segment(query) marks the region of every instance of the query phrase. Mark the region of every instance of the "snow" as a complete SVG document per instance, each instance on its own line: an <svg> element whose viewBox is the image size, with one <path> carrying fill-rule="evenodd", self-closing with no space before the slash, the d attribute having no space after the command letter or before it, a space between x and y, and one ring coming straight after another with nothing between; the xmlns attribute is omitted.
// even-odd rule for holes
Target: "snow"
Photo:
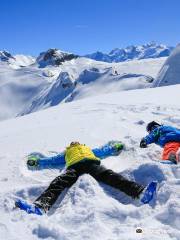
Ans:
<svg viewBox="0 0 180 240"><path fill-rule="evenodd" d="M14 56L9 53L10 52L4 51L0 51L0 62L5 62L13 69L18 69L22 67L28 66L34 63L35 62L35 58L31 57L33 56L28 56L20 54L14 55Z"/></svg>
<svg viewBox="0 0 180 240"><path fill-rule="evenodd" d="M109 92L116 92L140 88L146 88L152 85L150 82L155 77L162 66L166 58L140 60L136 60L122 63L109 63L99 62L85 58L78 58L65 62L59 66L48 65L45 67L41 68L37 62L33 64L23 67L17 67L17 65L13 65L13 68L8 62L0 62L0 97L1 95L0 107L2 110L0 113L0 120L3 120L14 117L18 115L22 115L36 111L59 104L59 103L72 101ZM21 57L21 64L26 61ZM60 52L56 52L59 54L60 57ZM67 84L68 81L71 84Z"/></svg>
<svg viewBox="0 0 180 240"><path fill-rule="evenodd" d="M40 239L55 240L72 240L90 239L117 240L121 239L132 240L140 239L147 240L151 239L156 240L180 240L180 193L179 189L180 179L180 166L159 164L161 149L153 144L146 149L139 149L139 140L146 134L145 129L146 123L152 120L175 126L180 128L180 106L177 100L179 96L180 85L163 87L143 89L106 94L59 105L21 117L0 122L0 157L1 161L0 176L0 235L2 240L19 240L23 239L32 240ZM14 208L14 199L21 198L32 202L48 185L53 179L60 174L58 169L49 169L38 171L29 171L25 165L25 156L31 152L38 151L48 155L53 153L49 151L61 152L74 139L93 147L101 145L112 139L122 140L127 148L117 157L111 157L103 161L104 165L127 177L145 185L154 179L160 182L156 200L147 205L141 205L138 200L134 201L120 192L108 186L96 182L90 175L83 175L78 180L69 190L64 192L47 215L43 216L28 215L20 210ZM142 229L143 233L136 233L137 227Z"/></svg>
<svg viewBox="0 0 180 240"><path fill-rule="evenodd" d="M22 54L18 54L14 56L16 60L17 64L18 65L22 67L28 66L33 64L34 62L35 64L35 58L31 56L27 56Z"/></svg>
<svg viewBox="0 0 180 240"><path fill-rule="evenodd" d="M152 42L147 44L138 46L133 45L125 48L116 48L111 51L108 53L97 52L90 54L86 55L86 57L99 61L110 62L119 62L130 61L136 59L143 59L154 58L165 57L169 56L171 52L173 49L173 47L168 46L161 44L157 44L154 42Z"/></svg>
<svg viewBox="0 0 180 240"><path fill-rule="evenodd" d="M174 84L180 84L180 43L173 51L169 57L167 59L161 69L156 79L153 84L153 87L166 86Z"/></svg>
<svg viewBox="0 0 180 240"><path fill-rule="evenodd" d="M43 87L47 84L47 82L46 78L41 75L41 71L40 70L36 68L26 67L18 69L12 69L8 64L4 63L0 63L0 94L1 98L0 105L1 110L0 115L0 120L3 120L12 117L16 116L19 112L23 110L24 108L40 90Z"/></svg>
<svg viewBox="0 0 180 240"><path fill-rule="evenodd" d="M58 49L50 49L45 52L39 53L41 54L37 57L36 61L39 66L39 67L43 68L49 65L56 66L57 66L61 65L64 61L69 60L76 58L77 58L77 56L71 53L65 52Z"/></svg>

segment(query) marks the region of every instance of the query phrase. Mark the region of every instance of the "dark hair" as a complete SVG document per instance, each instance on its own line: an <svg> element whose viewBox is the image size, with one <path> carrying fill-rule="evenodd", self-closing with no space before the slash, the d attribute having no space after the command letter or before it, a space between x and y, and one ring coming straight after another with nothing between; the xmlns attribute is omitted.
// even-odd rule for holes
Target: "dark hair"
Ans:
<svg viewBox="0 0 180 240"><path fill-rule="evenodd" d="M147 132L150 132L157 127L161 126L162 125L154 121L150 122L149 122L146 127Z"/></svg>
<svg viewBox="0 0 180 240"><path fill-rule="evenodd" d="M79 145L81 144L77 141L73 142L72 143L71 141L70 146Z"/></svg>

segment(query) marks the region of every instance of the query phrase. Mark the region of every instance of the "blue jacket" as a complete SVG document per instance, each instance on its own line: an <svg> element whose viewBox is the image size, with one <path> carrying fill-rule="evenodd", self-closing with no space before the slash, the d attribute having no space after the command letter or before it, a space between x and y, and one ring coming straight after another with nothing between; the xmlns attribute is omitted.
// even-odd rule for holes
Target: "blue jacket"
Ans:
<svg viewBox="0 0 180 240"><path fill-rule="evenodd" d="M144 138L143 138L146 142L146 144L149 144L154 143L161 146L162 147L164 147L165 144L169 142L180 142L180 129L178 129L174 127L168 126L163 126L163 125L161 126L156 128L152 131L151 131L149 135L148 135Z"/></svg>

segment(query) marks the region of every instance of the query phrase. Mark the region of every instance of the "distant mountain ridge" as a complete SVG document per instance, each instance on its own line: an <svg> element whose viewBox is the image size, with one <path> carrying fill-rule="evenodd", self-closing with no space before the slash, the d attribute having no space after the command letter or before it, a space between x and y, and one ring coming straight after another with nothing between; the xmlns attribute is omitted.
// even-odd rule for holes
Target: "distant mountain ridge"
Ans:
<svg viewBox="0 0 180 240"><path fill-rule="evenodd" d="M116 48L109 52L110 53L105 53L98 51L94 53L85 55L85 57L98 61L102 61L111 63L112 62L123 62L125 61L145 59L152 58L166 57L170 55L170 54L174 48L175 47L168 46L161 44L157 44L154 42L143 45L137 46L132 45L125 48Z"/></svg>
<svg viewBox="0 0 180 240"><path fill-rule="evenodd" d="M15 58L8 52L4 50L5 51L0 51L0 61L8 62L10 59L13 60L11 59L15 60Z"/></svg>
<svg viewBox="0 0 180 240"><path fill-rule="evenodd" d="M133 45L125 48L116 48L112 50L108 53L105 53L98 51L94 53L81 56L54 48L51 48L39 54L37 58L31 56L21 55L14 55L4 50L0 52L0 62L6 62L12 65L21 67L30 65L36 63L41 69L49 65L54 66L58 66L67 61L80 57L84 57L99 61L111 63L115 62L122 62L126 61L153 58L165 57L169 56L172 51L174 47L161 44L157 44L154 42L138 46Z"/></svg>
<svg viewBox="0 0 180 240"><path fill-rule="evenodd" d="M3 50L4 51L0 51L0 62L3 62L9 64L11 67L16 68L28 66L34 63L35 61L35 59L31 56L23 55L19 54L17 55L13 55L7 51Z"/></svg>

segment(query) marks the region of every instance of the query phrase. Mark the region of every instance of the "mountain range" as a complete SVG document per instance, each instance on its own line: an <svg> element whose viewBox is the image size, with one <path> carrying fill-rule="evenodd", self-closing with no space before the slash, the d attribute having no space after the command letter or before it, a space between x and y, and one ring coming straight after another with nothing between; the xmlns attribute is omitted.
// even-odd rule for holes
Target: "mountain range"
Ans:
<svg viewBox="0 0 180 240"><path fill-rule="evenodd" d="M164 57L169 56L171 52L173 49L173 47L164 45L162 44L157 44L154 42L143 45L137 46L132 45L125 48L116 48L112 50L108 53L105 53L98 51L94 53L85 55L85 57L87 57L93 59L97 61L112 62L121 62L140 59L155 58Z"/></svg>
<svg viewBox="0 0 180 240"><path fill-rule="evenodd" d="M136 60L152 58L166 57L170 55L174 47L161 44L157 44L154 42L138 46L133 45L125 48L116 48L112 50L108 53L105 53L98 51L94 53L81 56L76 54L65 52L55 48L48 49L47 51L40 53L38 57L35 57L23 55L16 55L14 56L10 53L4 50L0 52L0 61L5 62L19 66L26 66L31 64L36 63L42 68L51 65L58 66L62 64L63 62L71 60L80 57L84 57L92 59L98 61L108 62L108 63L129 61L132 60Z"/></svg>
<svg viewBox="0 0 180 240"><path fill-rule="evenodd" d="M152 55L152 48L155 44L146 44L146 58L149 54L149 59L138 59L134 58L133 61L126 61L118 63L114 62L109 62L97 61L71 53L65 52L58 49L50 49L42 53L36 58L30 56L18 55L14 55L14 56L6 51L0 51L0 94L1 98L0 105L1 110L0 115L0 120L23 115L63 103L103 94L109 93L150 87L155 86L154 80L164 63L167 57L160 57L164 51L169 48L163 45L155 45L157 46L162 46L156 48L156 57L150 58ZM141 47L129 47L129 52L134 49L145 49L142 45ZM119 52L114 50L114 54ZM171 81L167 84L171 86ZM171 49L170 48L168 54L170 54ZM147 49L149 45L149 51Z"/></svg>

